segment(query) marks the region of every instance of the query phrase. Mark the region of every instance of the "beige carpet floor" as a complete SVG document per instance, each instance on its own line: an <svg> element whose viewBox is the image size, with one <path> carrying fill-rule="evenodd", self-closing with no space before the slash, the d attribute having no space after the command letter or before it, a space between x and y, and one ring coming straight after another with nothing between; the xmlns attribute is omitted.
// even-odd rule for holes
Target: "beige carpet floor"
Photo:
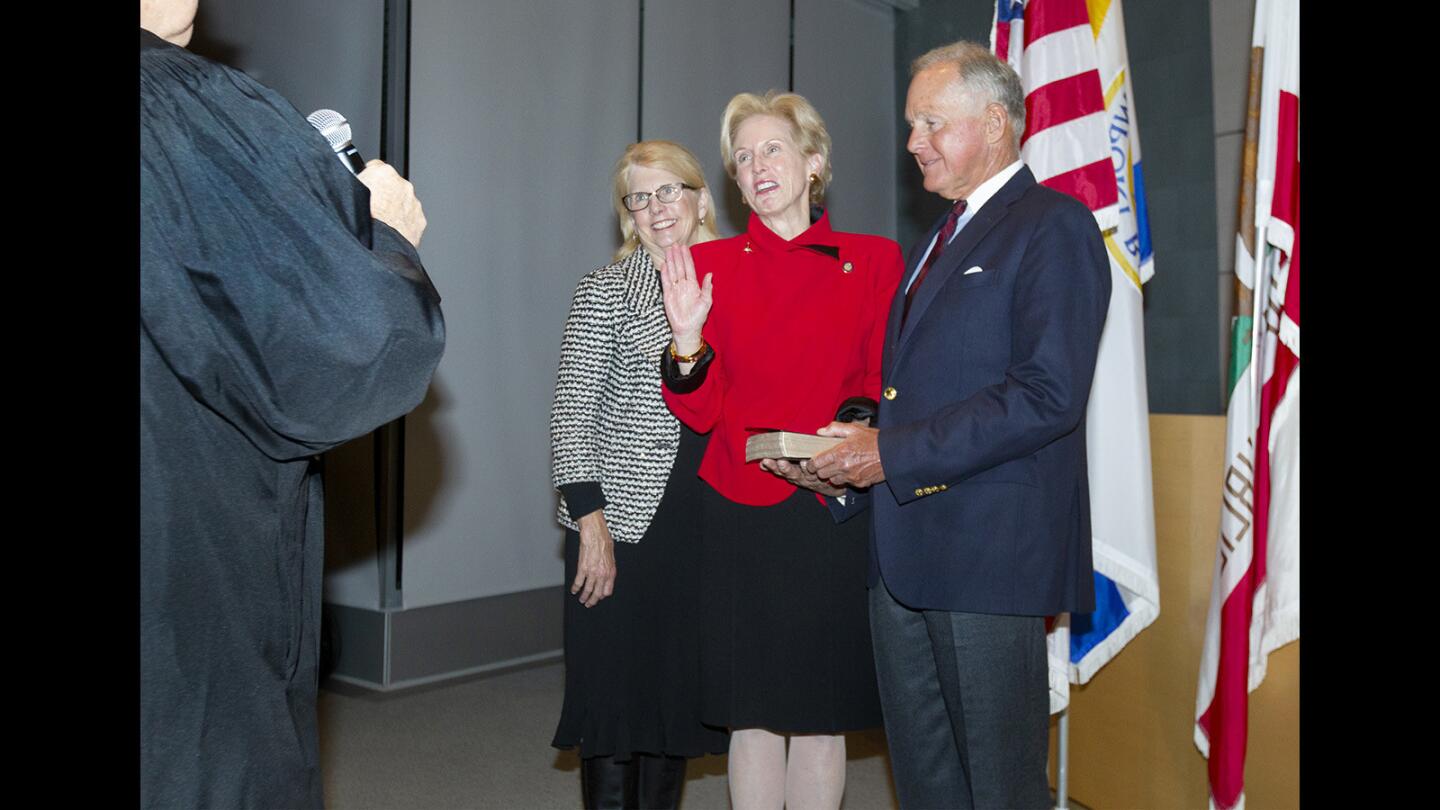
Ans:
<svg viewBox="0 0 1440 810"><path fill-rule="evenodd" d="M497 675L450 682L383 695L332 683L321 691L319 707L322 761L327 807L337 810L439 810L451 808L577 808L581 807L577 755L549 747L563 696L563 666L557 663ZM852 810L896 808L882 732L876 731L847 736L847 787L843 806ZM681 807L685 810L728 810L724 756L712 756L689 761Z"/></svg>
<svg viewBox="0 0 1440 810"><path fill-rule="evenodd" d="M321 755L327 807L333 810L449 810L453 808L564 809L581 807L577 756L573 752L559 751L549 745L562 703L563 665L554 663L514 671L382 694L330 682L321 690L319 706ZM852 810L888 810L896 807L883 731L847 734L847 785L842 807ZM681 810L729 810L723 755L689 761Z"/></svg>

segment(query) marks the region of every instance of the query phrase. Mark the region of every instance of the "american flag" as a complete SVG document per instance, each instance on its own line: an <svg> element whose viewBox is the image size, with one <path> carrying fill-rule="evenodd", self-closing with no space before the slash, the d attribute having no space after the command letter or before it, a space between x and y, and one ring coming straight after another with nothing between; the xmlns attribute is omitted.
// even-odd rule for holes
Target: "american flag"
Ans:
<svg viewBox="0 0 1440 810"><path fill-rule="evenodd" d="M1026 128L1021 140L1021 156L1041 184L1076 197L1093 211L1103 231L1116 226L1118 195L1106 132L1104 97L1098 67L1094 32L1085 0L997 0L995 21L992 30L992 49L998 58L1009 63L1021 77L1026 94Z"/></svg>
<svg viewBox="0 0 1440 810"><path fill-rule="evenodd" d="M1087 458L1090 489L1096 608L1093 612L1056 617L1048 631L1050 702L1052 714L1068 706L1069 683L1085 683L1159 615L1159 588L1156 558L1143 326L1143 283L1154 274L1139 143L1120 0L1088 3L1083 0L998 0L992 34L992 50L1016 69L1026 93L1027 126L1022 139L1022 157L1042 184L1081 199L1096 215L1110 257L1112 292L1087 410Z"/></svg>

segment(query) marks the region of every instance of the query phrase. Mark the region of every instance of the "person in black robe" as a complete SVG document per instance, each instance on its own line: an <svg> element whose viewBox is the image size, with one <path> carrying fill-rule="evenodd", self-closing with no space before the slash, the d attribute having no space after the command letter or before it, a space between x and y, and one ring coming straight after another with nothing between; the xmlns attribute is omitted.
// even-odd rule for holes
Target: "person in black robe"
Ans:
<svg viewBox="0 0 1440 810"><path fill-rule="evenodd" d="M421 401L443 350L444 328L437 295L415 252L425 220L410 184L376 160L356 179L321 137L285 99L242 73L184 51L194 14L194 0L142 0L140 71L140 188L141 804L145 807L323 807L316 714L323 556L322 491L317 455L407 413Z"/></svg>

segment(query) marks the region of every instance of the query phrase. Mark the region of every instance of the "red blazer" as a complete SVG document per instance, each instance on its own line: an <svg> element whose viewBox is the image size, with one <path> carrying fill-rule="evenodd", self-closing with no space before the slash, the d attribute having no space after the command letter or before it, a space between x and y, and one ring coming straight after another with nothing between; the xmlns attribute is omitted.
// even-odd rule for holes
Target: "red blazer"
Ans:
<svg viewBox="0 0 1440 810"><path fill-rule="evenodd" d="M903 259L897 242L881 237L832 231L826 214L790 242L773 233L752 213L745 234L692 247L698 278L712 272L714 303L702 333L716 354L698 388L682 395L664 387L665 401L677 418L698 432L714 431L698 474L726 498L748 505L763 506L777 504L792 495L796 487L744 460L745 441L757 428L812 433L831 422L840 403L852 396L879 398L882 354L889 305L900 280Z"/></svg>

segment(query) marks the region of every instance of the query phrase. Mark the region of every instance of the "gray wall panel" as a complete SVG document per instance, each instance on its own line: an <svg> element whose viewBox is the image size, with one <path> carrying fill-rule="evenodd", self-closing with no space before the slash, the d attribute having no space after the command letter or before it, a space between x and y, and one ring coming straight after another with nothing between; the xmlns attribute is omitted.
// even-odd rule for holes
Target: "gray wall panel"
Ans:
<svg viewBox="0 0 1440 810"><path fill-rule="evenodd" d="M1212 91L1216 135L1244 131L1250 54L1255 0L1210 0L1209 9L1213 83Z"/></svg>
<svg viewBox="0 0 1440 810"><path fill-rule="evenodd" d="M719 153L720 121L725 106L736 93L789 89L789 4L780 0L731 0L722 4L706 0L651 0L645 4L643 102L641 136L646 139L664 138L684 144L701 160L720 214L716 221L722 237L743 231L749 213L741 204L740 192L724 172Z"/></svg>
<svg viewBox="0 0 1440 810"><path fill-rule="evenodd" d="M281 93L305 115L319 108L331 108L343 114L351 122L356 146L367 159L379 157L380 109L382 73L383 0L205 0L199 7L191 50L240 69Z"/></svg>
<svg viewBox="0 0 1440 810"><path fill-rule="evenodd" d="M428 399L407 420L403 604L408 608L555 585L562 578L560 531L552 517L557 500L551 488L548 419L561 333L575 284L583 273L607 262L618 240L608 187L610 166L635 133L637 3L581 0L530 0L526 3L417 0L412 7L410 173L430 219L420 252L443 298L449 339Z"/></svg>
<svg viewBox="0 0 1440 810"><path fill-rule="evenodd" d="M897 239L904 250L923 235L948 206L942 198L924 189L922 177L912 155L906 151L909 130L904 121L904 107L910 79L909 66L914 59L932 48L964 38L986 43L994 7L994 3L978 2L957 3L953 0L921 0L913 9L897 11L895 17L896 28L894 58L895 111L892 117L896 134L897 197Z"/></svg>
<svg viewBox="0 0 1440 810"><path fill-rule="evenodd" d="M1155 256L1155 275L1145 288L1146 354L1150 411L1157 413L1213 414L1222 412L1220 372L1215 352L1218 344L1219 314L1215 276L1217 272L1216 221L1215 109L1212 93L1210 18L1209 4L1168 3L1157 0L1133 0L1124 5L1133 86L1142 141L1149 212Z"/></svg>
<svg viewBox="0 0 1440 810"><path fill-rule="evenodd" d="M896 237L896 131L894 67L894 11L869 0L795 0L794 90L810 99L825 120L832 139L833 182L826 196L833 226L841 230Z"/></svg>

